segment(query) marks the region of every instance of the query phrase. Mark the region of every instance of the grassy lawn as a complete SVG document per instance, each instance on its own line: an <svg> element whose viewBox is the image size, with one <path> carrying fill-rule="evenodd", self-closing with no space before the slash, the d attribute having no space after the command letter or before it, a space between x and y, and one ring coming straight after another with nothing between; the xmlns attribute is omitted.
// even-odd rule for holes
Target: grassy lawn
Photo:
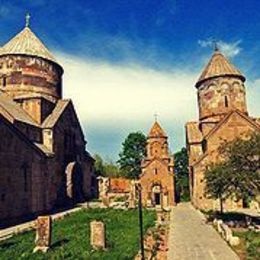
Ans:
<svg viewBox="0 0 260 260"><path fill-rule="evenodd" d="M251 231L235 231L234 234L235 235L239 237L240 237L241 241L240 245L236 247L234 247L235 251L237 252L241 259L254 260L260 260L260 233L258 233Z"/></svg>
<svg viewBox="0 0 260 260"><path fill-rule="evenodd" d="M132 259L137 253L139 249L139 235L138 214L138 210L129 210L129 211L110 209L89 209L76 212L62 220L55 222L53 226L52 247L46 254L38 253L32 254L34 246L35 232L29 232L15 236L7 240L0 242L0 259L58 259L98 259L115 260ZM107 251L93 251L90 245L90 221L95 219L104 221L106 226ZM145 230L154 225L155 217L155 211L144 211L143 217Z"/></svg>

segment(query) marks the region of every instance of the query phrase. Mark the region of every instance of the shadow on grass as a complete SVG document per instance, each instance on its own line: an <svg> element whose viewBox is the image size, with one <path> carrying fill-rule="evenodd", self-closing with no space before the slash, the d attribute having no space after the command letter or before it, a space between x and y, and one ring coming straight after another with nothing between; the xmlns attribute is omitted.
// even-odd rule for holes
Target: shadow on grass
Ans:
<svg viewBox="0 0 260 260"><path fill-rule="evenodd" d="M68 243L70 241L67 239L61 239L63 240L56 241L56 242L52 244L51 248L54 249L64 245Z"/></svg>
<svg viewBox="0 0 260 260"><path fill-rule="evenodd" d="M247 223L247 219L250 219L251 223L258 225L260 225L260 217L250 216L244 213L234 212L225 212L221 214L220 212L212 211L203 211L203 213L207 215L207 218L209 222L213 221L216 217L216 219L220 219L224 221L225 222L231 222L231 221L243 223Z"/></svg>
<svg viewBox="0 0 260 260"><path fill-rule="evenodd" d="M0 243L0 248L5 249L7 249L15 245L17 243L13 242L5 242L1 244Z"/></svg>

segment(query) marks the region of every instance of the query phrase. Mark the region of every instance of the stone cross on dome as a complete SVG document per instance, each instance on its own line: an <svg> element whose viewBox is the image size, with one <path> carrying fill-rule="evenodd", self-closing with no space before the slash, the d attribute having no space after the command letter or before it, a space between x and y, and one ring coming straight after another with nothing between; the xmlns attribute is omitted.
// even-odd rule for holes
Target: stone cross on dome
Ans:
<svg viewBox="0 0 260 260"><path fill-rule="evenodd" d="M159 115L158 114L158 113L155 113L154 115L155 121L156 123Z"/></svg>
<svg viewBox="0 0 260 260"><path fill-rule="evenodd" d="M216 39L213 39L212 42L213 47L215 52L219 51L219 47L218 42Z"/></svg>
<svg viewBox="0 0 260 260"><path fill-rule="evenodd" d="M30 23L30 19L31 17L28 11L25 17L26 21L26 22L25 26L28 27L29 27Z"/></svg>

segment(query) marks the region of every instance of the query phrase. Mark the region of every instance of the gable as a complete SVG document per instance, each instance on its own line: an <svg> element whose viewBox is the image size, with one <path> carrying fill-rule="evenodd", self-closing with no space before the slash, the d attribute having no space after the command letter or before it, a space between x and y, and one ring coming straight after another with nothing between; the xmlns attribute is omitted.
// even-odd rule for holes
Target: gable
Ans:
<svg viewBox="0 0 260 260"><path fill-rule="evenodd" d="M0 150L1 152L6 151L10 149L14 146L20 147L14 150L14 151L17 155L17 151L19 151L21 146L25 147L23 149L26 154L26 150L30 151L30 153L35 152L36 152L40 155L45 157L45 154L32 142L20 131L8 121L1 115L0 116L0 130L1 136L2 136L6 137L1 139L0 145L1 149Z"/></svg>
<svg viewBox="0 0 260 260"><path fill-rule="evenodd" d="M209 142L212 138L213 138L218 136L223 139L231 140L250 131L260 131L260 126L254 122L251 118L242 113L238 111L232 111L211 130L205 137Z"/></svg>
<svg viewBox="0 0 260 260"><path fill-rule="evenodd" d="M42 126L44 128L50 128L52 129L61 127L64 128L64 126L68 127L72 127L77 129L82 139L84 140L84 136L81 125L80 124L73 104L71 100L59 100L57 104L52 113L47 117Z"/></svg>
<svg viewBox="0 0 260 260"><path fill-rule="evenodd" d="M9 122L14 123L14 121L18 121L26 124L34 126L39 127L39 126L29 114L23 109L22 109L20 105L15 102L7 95L1 91L0 92L0 114L6 118Z"/></svg>
<svg viewBox="0 0 260 260"><path fill-rule="evenodd" d="M169 162L168 160L164 160L157 158L154 159L149 161L148 160L147 164L143 165L143 167L142 167L144 171L140 176L141 178L143 177L154 176L154 174L160 175L161 174L165 175L164 174L169 172L168 170ZM155 172L155 169L157 169L157 172Z"/></svg>

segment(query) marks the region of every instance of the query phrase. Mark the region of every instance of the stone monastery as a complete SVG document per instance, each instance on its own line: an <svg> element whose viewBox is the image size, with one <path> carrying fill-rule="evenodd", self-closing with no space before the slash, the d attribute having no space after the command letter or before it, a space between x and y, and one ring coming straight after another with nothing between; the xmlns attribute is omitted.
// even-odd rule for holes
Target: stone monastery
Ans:
<svg viewBox="0 0 260 260"><path fill-rule="evenodd" d="M1 137L0 148L0 220L14 220L30 214L34 215L48 211L67 202L76 202L92 196L93 170L93 159L85 149L86 142L75 109L71 100L62 98L62 81L63 69L53 56L43 44L31 30L27 21L26 27L0 49L0 133Z"/></svg>
<svg viewBox="0 0 260 260"><path fill-rule="evenodd" d="M204 192L204 173L208 165L219 160L218 147L225 141L230 141L237 137L242 137L253 131L260 131L260 119L250 117L247 108L246 100L245 77L238 69L234 67L220 51L216 49L213 55L196 84L199 110L199 120L186 123L186 139L189 156L190 188L192 201L195 206L201 209L219 209L219 201L211 200L206 198ZM224 207L230 209L235 209L243 206L243 201L236 202L234 201L226 201Z"/></svg>

